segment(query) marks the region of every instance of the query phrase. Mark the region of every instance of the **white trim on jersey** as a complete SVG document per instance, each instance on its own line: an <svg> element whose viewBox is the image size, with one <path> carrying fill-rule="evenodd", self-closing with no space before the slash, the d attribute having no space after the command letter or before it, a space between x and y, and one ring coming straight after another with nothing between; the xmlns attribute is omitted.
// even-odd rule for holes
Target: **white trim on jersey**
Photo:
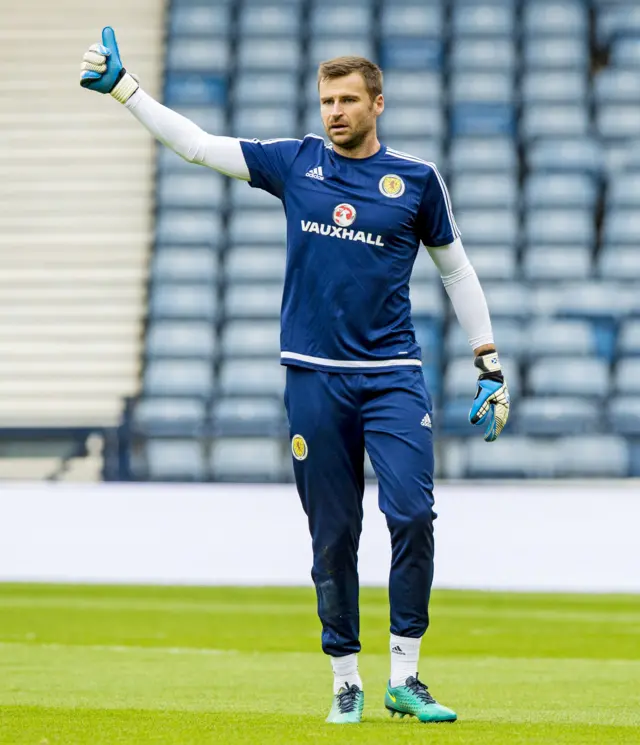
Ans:
<svg viewBox="0 0 640 745"><path fill-rule="evenodd" d="M424 160L412 155L398 151L388 147L386 154L412 162L420 163L426 165L432 169L438 181L445 200L445 204L447 209L447 213L454 239L459 238L461 234L454 217L449 193L445 183L435 164Z"/></svg>
<svg viewBox="0 0 640 745"><path fill-rule="evenodd" d="M422 367L422 361L418 359L397 359L366 361L367 360L336 360L316 357L292 352L284 351L281 354L281 360L294 360L332 367L339 368L386 368L398 365L403 366L418 367Z"/></svg>
<svg viewBox="0 0 640 745"><path fill-rule="evenodd" d="M263 140L256 138L236 138L240 141L257 143L258 142L264 145L269 144L273 144L281 142L291 141L302 142L297 138L275 138Z"/></svg>

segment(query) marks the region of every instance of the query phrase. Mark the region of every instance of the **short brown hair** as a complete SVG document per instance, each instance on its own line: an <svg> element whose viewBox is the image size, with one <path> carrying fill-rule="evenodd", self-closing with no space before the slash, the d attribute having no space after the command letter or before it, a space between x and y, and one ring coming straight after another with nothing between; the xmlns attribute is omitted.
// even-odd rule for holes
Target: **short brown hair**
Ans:
<svg viewBox="0 0 640 745"><path fill-rule="evenodd" d="M318 70L318 88L321 80L340 78L356 72L362 75L369 94L372 101L382 93L383 81L383 74L381 69L374 63L364 57L352 56L342 56L320 63Z"/></svg>

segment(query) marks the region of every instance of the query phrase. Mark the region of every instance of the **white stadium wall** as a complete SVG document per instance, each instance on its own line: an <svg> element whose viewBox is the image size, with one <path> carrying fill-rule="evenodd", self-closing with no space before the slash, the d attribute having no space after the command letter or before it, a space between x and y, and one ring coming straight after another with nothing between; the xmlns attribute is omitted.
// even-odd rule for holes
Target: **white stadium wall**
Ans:
<svg viewBox="0 0 640 745"><path fill-rule="evenodd" d="M0 493L0 581L40 581L215 584L310 584L311 555L306 520L292 485L42 484L4 484ZM634 481L574 483L442 484L436 490L436 586L444 588L616 592L640 592L640 486ZM390 554L386 524L376 505L376 484L369 484L365 500L365 522L360 554L360 573L363 584L386 584Z"/></svg>

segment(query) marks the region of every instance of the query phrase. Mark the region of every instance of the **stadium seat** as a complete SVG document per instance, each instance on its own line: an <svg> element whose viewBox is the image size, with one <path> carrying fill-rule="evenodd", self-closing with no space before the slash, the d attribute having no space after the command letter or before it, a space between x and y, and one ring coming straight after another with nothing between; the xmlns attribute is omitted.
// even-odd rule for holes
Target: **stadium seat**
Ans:
<svg viewBox="0 0 640 745"><path fill-rule="evenodd" d="M640 8L631 0L595 0L596 12L595 16L596 24L596 37L599 44L605 47L617 38L627 36L640 36Z"/></svg>
<svg viewBox="0 0 640 745"><path fill-rule="evenodd" d="M437 2L427 4L414 0L385 0L382 6L380 22L380 32L383 38L388 37L415 37L441 39L443 35L443 7Z"/></svg>
<svg viewBox="0 0 640 745"><path fill-rule="evenodd" d="M452 202L456 209L491 207L503 207L512 208L516 207L518 198L518 186L515 178L508 174L466 174L453 180L451 191Z"/></svg>
<svg viewBox="0 0 640 745"><path fill-rule="evenodd" d="M513 136L516 132L516 114L514 105L509 103L473 102L466 102L453 105L451 113L451 134L455 137L478 136Z"/></svg>
<svg viewBox="0 0 640 745"><path fill-rule="evenodd" d="M166 74L164 86L164 104L170 107L197 105L208 105L221 107L226 105L228 93L226 79L221 73L213 74L198 72L174 72Z"/></svg>
<svg viewBox="0 0 640 745"><path fill-rule="evenodd" d="M193 321L154 321L148 326L146 347L147 355L155 357L203 357L211 358L215 353L217 348L215 329L210 323Z"/></svg>
<svg viewBox="0 0 640 745"><path fill-rule="evenodd" d="M222 209L224 205L226 186L223 176L210 169L199 169L195 167L186 174L161 174L158 179L157 204L158 208L207 208L211 210Z"/></svg>
<svg viewBox="0 0 640 745"><path fill-rule="evenodd" d="M280 314L282 299L282 286L269 284L262 285L258 284L232 283L227 286L224 303L224 313L228 319L246 319L253 318L257 319L278 318Z"/></svg>
<svg viewBox="0 0 640 745"><path fill-rule="evenodd" d="M384 75L384 94L385 102L389 107L402 106L420 105L427 104L437 106L443 102L443 88L441 76L431 71L421 71L417 72L392 70ZM317 88L315 75L312 76L309 91L313 94L313 101L317 101Z"/></svg>
<svg viewBox="0 0 640 745"><path fill-rule="evenodd" d="M220 438L214 442L211 450L210 463L211 472L215 479L221 481L253 481L260 482L281 480L284 467L283 448L280 442L271 438L257 438L241 437L239 438Z"/></svg>
<svg viewBox="0 0 640 745"><path fill-rule="evenodd" d="M610 429L614 434L630 436L637 438L640 437L640 395L628 396L617 397L610 399L607 405L608 417L608 424Z"/></svg>
<svg viewBox="0 0 640 745"><path fill-rule="evenodd" d="M418 106L408 106L392 108L385 112L379 123L380 133L385 140L394 137L415 137L424 136L439 138L444 134L444 119L441 109L432 104Z"/></svg>
<svg viewBox="0 0 640 745"><path fill-rule="evenodd" d="M456 2L453 9L452 22L452 29L454 37L513 37L515 27L514 6L508 2L475 2L469 0L465 2Z"/></svg>
<svg viewBox="0 0 640 745"><path fill-rule="evenodd" d="M211 408L212 430L215 437L252 437L256 436L279 437L285 436L287 430L286 426L284 405L281 399L266 397L228 397L215 400Z"/></svg>
<svg viewBox="0 0 640 745"><path fill-rule="evenodd" d="M555 475L559 477L587 478L626 477L629 472L629 452L627 444L624 439L613 435L603 436L578 436L562 438L557 445Z"/></svg>
<svg viewBox="0 0 640 745"><path fill-rule="evenodd" d="M183 247L161 246L154 252L151 270L151 277L153 282L169 281L197 283L201 282L212 285L217 278L219 269L217 253L207 247Z"/></svg>
<svg viewBox="0 0 640 745"><path fill-rule="evenodd" d="M597 129L601 137L609 139L640 138L640 112L637 105L629 104L625 104L611 103L598 107L596 114Z"/></svg>
<svg viewBox="0 0 640 745"><path fill-rule="evenodd" d="M199 396L208 397L213 392L213 371L210 361L201 359L185 360L149 359L145 365L143 389L146 395L161 396Z"/></svg>
<svg viewBox="0 0 640 745"><path fill-rule="evenodd" d="M223 3L211 4L177 5L171 8L169 20L169 36L189 36L196 37L200 36L228 38L231 26L230 13L230 5Z"/></svg>
<svg viewBox="0 0 640 745"><path fill-rule="evenodd" d="M509 245L496 245L492 247L486 246L477 248L465 242L466 252L481 282L488 280L505 280L516 279L518 269L515 250Z"/></svg>
<svg viewBox="0 0 640 745"><path fill-rule="evenodd" d="M297 119L295 109L288 109L283 106L270 106L249 106L236 108L235 114L232 124L232 136L250 139L258 139L262 140L281 137L293 137L297 132Z"/></svg>
<svg viewBox="0 0 640 745"><path fill-rule="evenodd" d="M537 139L545 137L579 137L589 134L589 118L587 108L584 104L562 105L538 104L530 104L524 107L520 130L525 139Z"/></svg>
<svg viewBox="0 0 640 745"><path fill-rule="evenodd" d="M585 246L568 247L562 246L540 246L533 242L528 248L523 257L522 269L524 278L532 281L559 280L586 278L591 275L591 250Z"/></svg>
<svg viewBox="0 0 640 745"><path fill-rule="evenodd" d="M248 36L239 38L236 60L240 71L256 71L262 73L266 71L282 71L287 73L300 68L301 56L300 41L298 37L280 38L257 38Z"/></svg>
<svg viewBox="0 0 640 745"><path fill-rule="evenodd" d="M620 359L617 363L614 372L614 388L616 393L626 395L640 395L640 358L634 357Z"/></svg>
<svg viewBox="0 0 640 745"><path fill-rule="evenodd" d="M267 1L261 0L250 0L241 6L238 21L238 28L240 37L280 36L290 38L298 38L301 32L302 2L291 2L283 3L276 0Z"/></svg>
<svg viewBox="0 0 640 745"><path fill-rule="evenodd" d="M597 272L602 278L616 280L626 280L640 276L640 253L636 247L621 247L616 244L603 246L597 258Z"/></svg>
<svg viewBox="0 0 640 745"><path fill-rule="evenodd" d="M228 321L223 327L221 341L221 352L225 358L238 357L265 356L275 360L279 359L280 351L280 324L278 320L241 321Z"/></svg>
<svg viewBox="0 0 640 745"><path fill-rule="evenodd" d="M156 148L156 162L157 172L160 177L166 174L174 175L181 174L193 174L194 170L197 170L197 166L180 156L167 147L158 144ZM215 112L219 115L219 125L224 128L223 120L224 121L223 109L215 108L211 110ZM223 129L216 129L210 131L223 131Z"/></svg>
<svg viewBox="0 0 640 745"><path fill-rule="evenodd" d="M589 60L590 54L586 37L573 35L562 38L531 36L524 39L524 52L523 57L526 69L578 70L583 71L589 69Z"/></svg>
<svg viewBox="0 0 640 745"><path fill-rule="evenodd" d="M239 246L231 249L227 254L225 269L225 281L230 282L247 282L251 281L262 282L282 282L284 278L286 255L286 250L282 248L243 246Z"/></svg>
<svg viewBox="0 0 640 745"><path fill-rule="evenodd" d="M603 240L610 245L631 244L637 246L640 239L640 222L637 209L619 208L615 208L606 212L603 227Z"/></svg>
<svg viewBox="0 0 640 745"><path fill-rule="evenodd" d="M529 144L527 151L529 167L539 171L568 173L573 172L582 172L600 175L603 167L603 157L601 145L595 140L589 137L567 139L548 138Z"/></svg>
<svg viewBox="0 0 640 745"><path fill-rule="evenodd" d="M152 397L139 399L133 408L132 423L135 434L151 437L155 436L174 436L193 437L201 434L206 415L204 400L196 398L160 398Z"/></svg>
<svg viewBox="0 0 640 745"><path fill-rule="evenodd" d="M531 245L555 244L560 246L564 241L590 247L594 245L595 239L595 223L593 214L590 209L568 208L561 209L533 208L526 213L525 222L525 239Z"/></svg>
<svg viewBox="0 0 640 745"><path fill-rule="evenodd" d="M463 240L468 236L475 243L479 245L493 245L497 243L515 245L519 238L519 223L516 211L512 209L465 209L456 211L456 221L461 231Z"/></svg>
<svg viewBox="0 0 640 745"><path fill-rule="evenodd" d="M589 21L587 7L578 0L542 0L544 1L523 5L523 20L522 31L527 36L556 36L565 37L569 34L584 38L589 34Z"/></svg>
<svg viewBox="0 0 640 745"><path fill-rule="evenodd" d="M417 319L414 323L416 341L421 348L422 355L421 358L425 365L440 365L442 358L442 322L435 320L429 320Z"/></svg>
<svg viewBox="0 0 640 745"><path fill-rule="evenodd" d="M640 172L633 172L616 174L610 181L607 188L606 205L607 209L624 208L628 208L632 207L636 209L640 208Z"/></svg>
<svg viewBox="0 0 640 745"><path fill-rule="evenodd" d="M633 68L637 69L640 64L640 38L628 37L630 38L621 38L614 41L611 46L611 55L610 59L615 66L622 67Z"/></svg>
<svg viewBox="0 0 640 745"><path fill-rule="evenodd" d="M619 283L591 281L572 282L566 281L551 287L542 285L535 290L532 299L532 306L538 314L542 314L568 318L606 319L613 321L627 314L630 308L629 295Z"/></svg>
<svg viewBox="0 0 640 745"><path fill-rule="evenodd" d="M282 397L284 392L285 378L285 369L276 358L272 361L241 359L235 359L223 360L220 367L219 380L220 394L224 396L269 396Z"/></svg>
<svg viewBox="0 0 640 745"><path fill-rule="evenodd" d="M522 82L522 95L526 108L533 104L584 104L588 98L588 80L584 70L574 70L555 72L546 70L542 71L533 69L525 73Z"/></svg>
<svg viewBox="0 0 640 745"><path fill-rule="evenodd" d="M371 37L373 26L372 6L368 3L360 2L339 2L335 0L321 0L312 4L309 20L309 31L312 39L319 37L334 37L344 35L360 35L364 37Z"/></svg>
<svg viewBox="0 0 640 745"><path fill-rule="evenodd" d="M539 318L531 321L524 335L527 341L524 345L524 353L533 359L548 356L555 356L559 358L566 356L594 356L597 352L595 336L590 323L586 320L562 320L543 318Z"/></svg>
<svg viewBox="0 0 640 745"><path fill-rule="evenodd" d="M506 437L502 437L489 447L480 439L473 438L468 441L466 454L467 458L465 476L469 478L487 479L492 478L551 478L554 474L556 458L554 450L555 444L531 438L513 435Z"/></svg>
<svg viewBox="0 0 640 745"><path fill-rule="evenodd" d="M596 102L601 106L609 104L635 104L640 98L640 80L637 74L637 70L631 69L621 69L614 67L608 67L597 72L594 79L594 94Z"/></svg>
<svg viewBox="0 0 640 745"><path fill-rule="evenodd" d="M634 319L629 319L622 322L617 339L617 351L620 356L640 356L640 320Z"/></svg>
<svg viewBox="0 0 640 745"><path fill-rule="evenodd" d="M538 396L587 396L598 399L604 399L609 393L609 368L608 363L601 359L585 357L569 358L556 357L537 360L529 367L528 382L531 392Z"/></svg>
<svg viewBox="0 0 640 745"><path fill-rule="evenodd" d="M518 433L528 435L552 436L586 434L602 431L603 421L601 407L595 401L578 397L567 396L565 397L531 397L520 399L517 406L513 424L517 429Z"/></svg>
<svg viewBox="0 0 640 745"><path fill-rule="evenodd" d="M229 224L229 237L233 243L260 244L272 244L284 246L286 242L286 220L282 210L262 209L256 210L236 212L232 214Z"/></svg>
<svg viewBox="0 0 640 745"><path fill-rule="evenodd" d="M412 316L415 318L426 318L437 319L442 317L444 313L444 302L442 284L431 282L426 282L412 281L410 287L410 295Z"/></svg>
<svg viewBox="0 0 640 745"><path fill-rule="evenodd" d="M208 105L181 105L173 107L177 112L192 121L205 131L211 133L225 132L227 130L226 115L226 111L223 107ZM164 148L165 152L168 153L165 157L173 163L180 161L187 164L190 171L193 172L194 166L188 163L168 149Z"/></svg>
<svg viewBox="0 0 640 745"><path fill-rule="evenodd" d="M312 38L309 45L308 55L308 61L311 69L316 69L321 62L340 56L348 55L361 56L376 62L376 55L374 51L374 46L371 39L358 33L355 28L352 35L340 37L335 35L325 38Z"/></svg>
<svg viewBox="0 0 640 745"><path fill-rule="evenodd" d="M497 71L502 72L507 71L511 73L515 71L516 63L515 46L513 40L508 38L498 39L484 39L462 38L451 49L450 66L454 73L461 71Z"/></svg>
<svg viewBox="0 0 640 745"><path fill-rule="evenodd" d="M207 473L201 445L197 439L149 439L146 444L145 450L149 480L176 481L200 481L204 479Z"/></svg>
<svg viewBox="0 0 640 745"><path fill-rule="evenodd" d="M203 245L213 245L218 239L222 229L222 221L220 215L210 210L164 209L159 213L156 224L156 242L164 244Z"/></svg>
<svg viewBox="0 0 640 745"><path fill-rule="evenodd" d="M526 208L537 207L582 207L593 209L598 196L598 188L593 178L585 173L549 173L531 172L526 181L524 191L524 200Z"/></svg>
<svg viewBox="0 0 640 745"><path fill-rule="evenodd" d="M450 84L450 99L452 104L469 103L512 104L514 99L514 86L513 73L502 71L495 72L460 72L453 75Z"/></svg>
<svg viewBox="0 0 640 745"><path fill-rule="evenodd" d="M169 38L167 47L166 68L168 72L183 71L216 72L225 73L229 66L230 59L229 46L226 39L220 38L214 41L204 38L185 38L176 36Z"/></svg>
<svg viewBox="0 0 640 745"><path fill-rule="evenodd" d="M457 137L452 139L450 149L449 166L453 173L472 171L479 171L483 174L495 173L516 173L518 168L518 157L514 141L508 137Z"/></svg>
<svg viewBox="0 0 640 745"><path fill-rule="evenodd" d="M151 289L149 310L151 317L156 320L166 319L203 320L212 322L216 319L218 311L217 294L217 288L213 285L189 283L162 282Z"/></svg>
<svg viewBox="0 0 640 745"><path fill-rule="evenodd" d="M385 70L420 71L424 70L437 71L441 70L443 61L443 45L441 39L422 39L411 37L399 38L383 38L380 45L380 65Z"/></svg>
<svg viewBox="0 0 640 745"><path fill-rule="evenodd" d="M264 74L254 73L242 73L236 76L233 92L234 101L237 106L242 107L273 104L277 102L283 107L295 107L299 95L296 76L293 72L276 72Z"/></svg>
<svg viewBox="0 0 640 745"><path fill-rule="evenodd" d="M483 287L492 317L503 318L524 319L530 315L532 308L531 290L526 284L511 282L483 282Z"/></svg>

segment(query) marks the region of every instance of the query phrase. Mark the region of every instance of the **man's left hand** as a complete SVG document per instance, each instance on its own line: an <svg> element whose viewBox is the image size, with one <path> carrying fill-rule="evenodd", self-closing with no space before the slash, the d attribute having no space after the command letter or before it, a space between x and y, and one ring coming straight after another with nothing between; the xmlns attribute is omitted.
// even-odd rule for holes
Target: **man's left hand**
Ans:
<svg viewBox="0 0 640 745"><path fill-rule="evenodd" d="M488 442L495 441L502 431L508 419L510 406L510 398L507 386L500 364L498 356L494 350L477 356L473 365L480 370L474 402L469 414L469 419L472 424L484 427L484 439Z"/></svg>

